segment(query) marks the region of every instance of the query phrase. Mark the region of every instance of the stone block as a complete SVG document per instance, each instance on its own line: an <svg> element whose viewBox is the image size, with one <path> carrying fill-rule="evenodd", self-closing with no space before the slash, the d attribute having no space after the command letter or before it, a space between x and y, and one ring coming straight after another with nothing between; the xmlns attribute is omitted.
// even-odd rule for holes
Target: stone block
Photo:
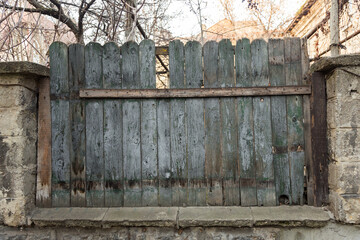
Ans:
<svg viewBox="0 0 360 240"><path fill-rule="evenodd" d="M0 135L5 136L26 136L35 139L37 138L36 133L37 135L37 114L35 109L25 110L19 107L14 107L12 108L0 108Z"/></svg>
<svg viewBox="0 0 360 240"><path fill-rule="evenodd" d="M330 191L330 197L329 195L330 205L330 209L334 214L335 219L344 223L356 224L360 224L360 195L358 194L341 194L336 191Z"/></svg>
<svg viewBox="0 0 360 240"><path fill-rule="evenodd" d="M339 69L335 69L332 75L326 80L327 96L328 100L335 97L338 98L343 98L360 99L360 75L358 75L359 69L360 67L351 67L353 68L348 67L348 68Z"/></svg>
<svg viewBox="0 0 360 240"><path fill-rule="evenodd" d="M358 99L340 98L342 99L336 98L331 98L327 103L327 115L328 121L327 119L329 129L340 128L360 128L360 98Z"/></svg>
<svg viewBox="0 0 360 240"><path fill-rule="evenodd" d="M103 224L107 227L116 226L152 226L175 227L176 223L178 208L176 207L144 207L142 208L110 208L106 214L103 220Z"/></svg>
<svg viewBox="0 0 360 240"><path fill-rule="evenodd" d="M37 103L36 98L37 100L36 92L24 87L20 86L1 86L0 84L0 108L19 107L20 107L24 109L31 109L35 110L36 108Z"/></svg>
<svg viewBox="0 0 360 240"><path fill-rule="evenodd" d="M1 185L0 196L0 214L3 222L10 226L26 225L26 213L30 212L34 206L34 202L36 171L36 141L25 137L4 137L0 136L0 181Z"/></svg>
<svg viewBox="0 0 360 240"><path fill-rule="evenodd" d="M37 92L38 88L38 82L37 84L38 79L39 78L32 75L28 76L29 75L11 74L0 74L0 86L21 86L29 89L33 91ZM1 66L1 62L0 64Z"/></svg>
<svg viewBox="0 0 360 240"><path fill-rule="evenodd" d="M334 162L329 165L329 186L331 190L336 191L340 194L360 194L360 162Z"/></svg>
<svg viewBox="0 0 360 240"><path fill-rule="evenodd" d="M329 155L330 159L334 161L360 161L360 128L354 128L334 129L329 130L328 133Z"/></svg>
<svg viewBox="0 0 360 240"><path fill-rule="evenodd" d="M36 140L33 138L25 137L21 136L17 137L4 137L0 136L0 165L6 166L7 168L11 167L16 168L26 168L36 164Z"/></svg>
<svg viewBox="0 0 360 240"><path fill-rule="evenodd" d="M187 207L185 208L180 208L179 214L179 218L178 223L180 227L203 226L208 227L218 226L235 227L246 226L248 227L253 225L253 220L250 208L248 207L193 207Z"/></svg>

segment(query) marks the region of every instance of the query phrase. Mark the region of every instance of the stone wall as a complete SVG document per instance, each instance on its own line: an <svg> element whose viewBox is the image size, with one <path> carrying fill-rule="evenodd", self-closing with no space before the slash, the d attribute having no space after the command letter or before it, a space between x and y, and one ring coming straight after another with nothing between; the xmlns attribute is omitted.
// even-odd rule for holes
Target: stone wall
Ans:
<svg viewBox="0 0 360 240"><path fill-rule="evenodd" d="M0 221L10 226L26 225L26 217L34 207L35 199L36 159L37 129L37 87L39 79L47 75L48 69L39 65L27 63L0 63Z"/></svg>

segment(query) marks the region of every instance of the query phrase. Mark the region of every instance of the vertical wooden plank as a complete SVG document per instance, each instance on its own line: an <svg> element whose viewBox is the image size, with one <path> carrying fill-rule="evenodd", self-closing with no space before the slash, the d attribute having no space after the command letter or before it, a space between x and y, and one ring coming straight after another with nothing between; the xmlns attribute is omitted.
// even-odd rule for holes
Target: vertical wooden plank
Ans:
<svg viewBox="0 0 360 240"><path fill-rule="evenodd" d="M104 100L104 155L105 171L104 175L105 185L105 206L114 207L123 206L123 171L122 167L123 163L122 154L122 142L123 138L122 133L122 100ZM120 89L122 86L122 74L121 63L120 48L115 43L112 42L104 44L103 48L103 87L109 89Z"/></svg>
<svg viewBox="0 0 360 240"><path fill-rule="evenodd" d="M291 204L290 174L290 168L287 147L288 146L287 137L286 96L271 96L272 136L272 147L274 162L275 183L276 195L276 201L277 205L282 204ZM269 39L268 45L269 53L269 74L271 86L283 86L286 84L284 64L284 40L280 39Z"/></svg>
<svg viewBox="0 0 360 240"><path fill-rule="evenodd" d="M49 50L50 60L50 92L54 100L51 100L52 142L52 207L66 207L70 206L70 132L69 109L69 102L67 99L69 95L68 66L68 48L64 43L56 42L51 45Z"/></svg>
<svg viewBox="0 0 360 240"><path fill-rule="evenodd" d="M255 146L256 168L257 192L257 196L258 206L269 206L276 205L276 198L274 180L273 158L272 153L272 140L271 117L270 97L254 97L253 100L254 128ZM268 51L267 44L264 40L260 39L258 40L254 40L251 45L252 63L252 72L254 84L256 86L269 86L268 63Z"/></svg>
<svg viewBox="0 0 360 240"><path fill-rule="evenodd" d="M223 196L222 195L222 163L220 143L220 131L221 127L220 118L220 98L208 98L204 100L205 122L205 176L207 184L206 201L207 205L222 205ZM220 84L218 80L218 43L214 41L206 42L203 48L204 62L204 88L219 88Z"/></svg>
<svg viewBox="0 0 360 240"><path fill-rule="evenodd" d="M198 206L205 205L206 201L206 187L204 175L205 165L205 149L204 142L205 138L204 119L204 103L203 99L186 99L186 106L187 154L188 178L188 199L187 204L191 206ZM202 47L200 43L195 41L188 41L185 47L186 85L187 88L200 88L203 84L202 57Z"/></svg>
<svg viewBox="0 0 360 240"><path fill-rule="evenodd" d="M224 205L240 205L239 173L239 169L237 149L237 127L235 102L235 98L229 97L229 98L220 98L221 126L221 144L223 180L223 201ZM229 39L220 40L219 47L219 81L221 87L235 87L234 68L234 53L232 45Z"/></svg>
<svg viewBox="0 0 360 240"><path fill-rule="evenodd" d="M186 144L186 133L185 110L185 99L172 99L170 102L170 117L171 121L170 130L171 158L172 180L172 205L177 206L181 206L186 203L187 185ZM169 56L170 78L170 88L185 88L184 69L184 45L180 40L176 40L169 43Z"/></svg>
<svg viewBox="0 0 360 240"><path fill-rule="evenodd" d="M38 143L37 166L37 177L36 200L36 207L51 207L51 141L51 112L50 89L50 78L42 78L39 82L38 112Z"/></svg>
<svg viewBox="0 0 360 240"><path fill-rule="evenodd" d="M87 206L98 207L104 206L104 155L103 150L104 144L103 125L104 127L103 116L103 100L87 100L85 105L86 127L86 200ZM102 63L103 49L101 45L97 43L90 43L85 46L85 88L90 89L103 87L103 72Z"/></svg>
<svg viewBox="0 0 360 240"><path fill-rule="evenodd" d="M157 136L157 101L153 99L141 100L141 145L142 179L142 206L158 206L158 177L157 166L158 168L157 159L158 155ZM156 87L155 53L155 43L151 40L143 40L140 44L139 48L140 62L140 83L141 89L155 89Z"/></svg>
<svg viewBox="0 0 360 240"><path fill-rule="evenodd" d="M312 92L310 101L311 107L311 129L312 151L312 156L310 165L313 181L314 179L314 206L319 207L328 204L328 188L329 190L328 181L328 156L327 147L328 149L327 140L327 127L326 120L327 122L326 107L326 83L324 74L319 72L313 73L311 78L312 86Z"/></svg>
<svg viewBox="0 0 360 240"><path fill-rule="evenodd" d="M304 178L304 137L303 114L303 105L302 96L287 96L287 114L288 136L288 148L290 164L290 173L292 200L292 204L303 204ZM299 38L285 38L285 59L286 85L298 85L302 83L301 47L301 42Z"/></svg>
<svg viewBox="0 0 360 240"><path fill-rule="evenodd" d="M84 101L79 99L72 99L70 103L71 137L71 147L70 151L71 165L71 207L82 207L86 206L85 191L85 112ZM71 92L71 96L77 96L79 93L79 89L84 87L85 76L84 63L84 46L80 44L73 44L69 46L69 81Z"/></svg>
<svg viewBox="0 0 360 240"><path fill-rule="evenodd" d="M141 206L141 138L140 134L141 124L140 119L141 105L139 99L123 100L123 143L124 191L124 206L130 207L131 206ZM137 43L133 42L126 42L121 49L123 58L122 59L122 63L123 81L122 85L123 89L134 89L140 87L140 75L139 52L139 47Z"/></svg>
<svg viewBox="0 0 360 240"><path fill-rule="evenodd" d="M238 143L239 145L238 150L240 165L240 186L241 206L252 206L257 205L256 175L254 147L254 129L252 97L239 97L236 101L238 117L237 115L238 123ZM235 52L236 76L236 87L248 87L253 86L253 82L251 68L251 47L249 39L245 38L237 41Z"/></svg>
<svg viewBox="0 0 360 240"><path fill-rule="evenodd" d="M307 204L313 206L314 204L314 182L312 170L311 166L312 160L312 155L311 132L311 124L310 101L310 96L306 95L303 98L304 125L305 156L306 174L306 188ZM309 59L307 45L307 38L302 38L301 41L301 52L302 72L303 84L310 84L309 67Z"/></svg>
<svg viewBox="0 0 360 240"><path fill-rule="evenodd" d="M158 163L159 185L159 206L172 206L172 199L171 178L172 174L171 161L171 150L170 145L171 141L170 134L170 124L171 126L170 117L170 100L159 100L157 110L157 123L158 145Z"/></svg>

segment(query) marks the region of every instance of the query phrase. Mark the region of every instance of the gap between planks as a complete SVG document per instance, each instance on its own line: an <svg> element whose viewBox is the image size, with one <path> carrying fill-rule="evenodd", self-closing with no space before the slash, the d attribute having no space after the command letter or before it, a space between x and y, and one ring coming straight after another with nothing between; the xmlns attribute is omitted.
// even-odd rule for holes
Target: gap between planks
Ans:
<svg viewBox="0 0 360 240"><path fill-rule="evenodd" d="M205 88L183 89L80 89L80 98L139 98L143 99L150 98L196 98L219 97L230 97L253 96L273 96L296 95L311 95L311 86L303 85L305 86L291 86L271 87L273 86L265 87L256 87L234 88Z"/></svg>

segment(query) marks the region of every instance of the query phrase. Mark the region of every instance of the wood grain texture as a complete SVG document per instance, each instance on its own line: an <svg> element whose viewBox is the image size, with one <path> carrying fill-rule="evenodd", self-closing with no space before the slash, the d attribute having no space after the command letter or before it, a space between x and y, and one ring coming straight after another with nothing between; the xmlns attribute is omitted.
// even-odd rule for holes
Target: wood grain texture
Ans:
<svg viewBox="0 0 360 240"><path fill-rule="evenodd" d="M287 113L288 135L288 146L290 165L291 193L292 191L292 204L303 204L304 180L304 146L303 105L302 96L287 96ZM285 38L285 63L286 85L298 85L302 83L302 74L301 51L301 42L299 38Z"/></svg>
<svg viewBox="0 0 360 240"><path fill-rule="evenodd" d="M105 169L104 162L104 114L104 107L103 100L89 100L85 102L86 134L86 205L89 207L104 207L104 173ZM103 49L101 45L97 43L90 43L85 46L85 88L103 88L103 66L102 61L103 53Z"/></svg>
<svg viewBox="0 0 360 240"><path fill-rule="evenodd" d="M84 104L85 100L74 99L70 101L70 110L71 132L71 147L70 151L71 165L71 207L82 207L86 206L85 189L85 138L85 108ZM85 65L84 46L80 44L73 44L69 46L69 83L71 91L71 95L76 95L79 93L79 89L84 87L85 75Z"/></svg>
<svg viewBox="0 0 360 240"><path fill-rule="evenodd" d="M290 167L287 149L288 144L287 133L287 126L286 97L282 96L273 96L271 99L272 135L272 144L274 163L276 198L277 205L282 204L291 204L292 200L291 196L290 175ZM285 52L284 47L284 40L280 39L270 39L268 44L269 54L269 72L270 84L273 86L283 86L286 84L284 63Z"/></svg>
<svg viewBox="0 0 360 240"><path fill-rule="evenodd" d="M256 168L257 190L257 196L258 206L271 206L276 205L276 198L274 180L273 158L272 154L272 141L271 118L271 114L270 97L255 97L253 100L254 127L255 145ZM252 72L255 86L265 86L269 85L268 64L268 52L267 43L263 40L254 40L251 45L252 61Z"/></svg>
<svg viewBox="0 0 360 240"><path fill-rule="evenodd" d="M221 127L220 118L220 98L210 98L204 100L205 122L205 176L207 184L206 201L207 205L223 205L222 188L222 163L220 141L220 131ZM203 48L204 62L204 88L215 88L220 87L220 83L218 80L218 43L214 41L210 41L205 44Z"/></svg>
<svg viewBox="0 0 360 240"><path fill-rule="evenodd" d="M185 110L185 99L174 99L170 101L170 117L171 121L170 130L171 155L172 183L172 206L181 206L187 202L187 173L186 150L186 146L187 138L186 133ZM170 88L185 88L184 67L184 44L178 40L176 40L169 43L169 56L170 78Z"/></svg>
<svg viewBox="0 0 360 240"><path fill-rule="evenodd" d="M157 122L157 101L152 99L141 100L141 145L142 179L142 206L158 206L158 173L157 169L158 165ZM143 89L156 89L155 56L155 43L151 40L143 40L140 44L139 48L140 64L140 87Z"/></svg>
<svg viewBox="0 0 360 240"><path fill-rule="evenodd" d="M70 206L70 145L70 132L69 109L69 100L51 100L51 114L52 128L51 132L52 142L52 191L52 207L66 207ZM69 95L68 64L68 48L64 43L56 42L49 47L50 63L50 93L53 95Z"/></svg>
<svg viewBox="0 0 360 240"><path fill-rule="evenodd" d="M205 157L205 149L204 142L205 138L204 117L204 99L186 99L186 113L187 149L188 182L188 198L187 205L198 206L205 205L206 201L206 187L204 175ZM189 41L185 46L186 85L187 88L200 88L203 84L202 59L202 48L200 43L195 41Z"/></svg>
<svg viewBox="0 0 360 240"><path fill-rule="evenodd" d="M170 119L170 100L159 100L157 108L157 138L158 146L158 165L159 187L159 206L172 206L172 193L171 178L172 174L171 161L171 147L170 128L171 124Z"/></svg>
<svg viewBox="0 0 360 240"><path fill-rule="evenodd" d="M257 204L256 173L254 147L254 132L253 109L253 98L251 97L236 98L238 129L238 148L240 171L240 188L241 206L253 206ZM236 44L235 55L236 79L236 87L248 87L253 85L251 66L251 47L249 39L244 38L243 40L238 40Z"/></svg>
<svg viewBox="0 0 360 240"><path fill-rule="evenodd" d="M221 139L222 177L223 175L223 205L240 205L240 199L239 176L240 175L237 150L237 126L235 102L235 98L221 98L220 101L221 123L221 131L220 135ZM218 68L219 72L219 82L221 87L235 87L234 68L234 54L230 40L225 39L220 41L219 46Z"/></svg>
<svg viewBox="0 0 360 240"><path fill-rule="evenodd" d="M328 203L329 186L328 185L328 160L327 129L326 119L327 119L326 108L327 110L326 101L326 86L325 77L323 73L319 72L314 72L311 77L312 87L313 92L310 99L311 109L311 127L312 149L312 156L310 165L312 176L314 183L314 191L313 195L314 199L313 205L318 207L327 205Z"/></svg>
<svg viewBox="0 0 360 240"><path fill-rule="evenodd" d="M263 96L275 96L298 95L311 95L311 88L308 84L303 86L278 86L256 87L227 88L203 88L181 89L110 89L86 89L80 90L80 98L107 98L140 99L167 98L211 98L218 97Z"/></svg>
<svg viewBox="0 0 360 240"><path fill-rule="evenodd" d="M141 206L142 201L141 180L141 134L141 104L139 100L123 100L123 144L124 178L124 206ZM139 51L139 46L134 42L126 42L121 49L123 58L122 59L122 63L123 80L122 85L123 89L139 88L140 84L140 74Z"/></svg>
<svg viewBox="0 0 360 240"><path fill-rule="evenodd" d="M42 78L39 82L38 112L38 143L37 166L37 174L36 197L36 207L51 207L51 176L52 172L51 167L51 151L52 147L51 142L51 113L50 90L50 78Z"/></svg>
<svg viewBox="0 0 360 240"><path fill-rule="evenodd" d="M306 176L306 188L307 204L314 206L314 181L311 166L312 151L311 134L311 124L310 101L310 96L303 96L303 101L304 123L304 134L305 154ZM307 45L307 39L302 38L301 41L301 52L302 72L303 84L309 84L310 80L309 71L310 64L309 63L309 59Z"/></svg>
<svg viewBox="0 0 360 240"><path fill-rule="evenodd" d="M105 171L104 175L105 187L105 206L114 207L118 207L123 206L123 160L122 156L123 138L122 132L123 128L122 123L122 100L104 100L104 157ZM120 48L115 43L112 42L104 44L103 48L103 86L110 89L115 88L122 88L122 63L120 53Z"/></svg>

